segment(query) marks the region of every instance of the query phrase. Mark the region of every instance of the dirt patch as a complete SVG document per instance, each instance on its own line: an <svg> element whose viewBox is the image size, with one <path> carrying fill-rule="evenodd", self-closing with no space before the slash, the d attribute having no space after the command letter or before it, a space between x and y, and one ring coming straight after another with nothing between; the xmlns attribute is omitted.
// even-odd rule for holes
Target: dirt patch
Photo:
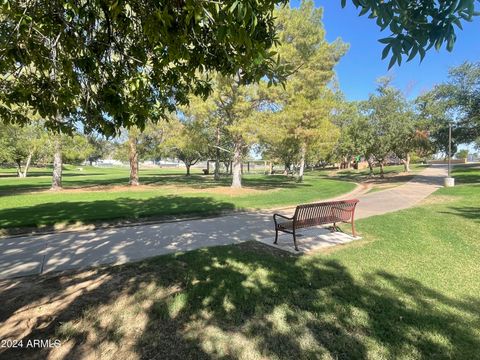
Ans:
<svg viewBox="0 0 480 360"><path fill-rule="evenodd" d="M196 192L200 191L203 193L212 193L231 196L238 196L245 195L262 193L279 191L279 188L275 189L257 189L245 187L239 188L233 188L226 186L222 187L218 187L206 188L200 190L186 187L182 188L183 192Z"/></svg>
<svg viewBox="0 0 480 360"><path fill-rule="evenodd" d="M93 186L70 187L59 190L62 193L74 193L97 192L106 192L104 191L113 192L121 192L144 191L149 191L159 189L161 186L149 185L141 185L132 187L128 185L97 185ZM36 193L42 193L51 192L51 189L44 189L40 190L34 190L27 192L31 194ZM162 189L175 188L174 186L169 186L163 185L161 187Z"/></svg>
<svg viewBox="0 0 480 360"><path fill-rule="evenodd" d="M232 196L239 196L259 193L263 193L267 191L272 192L280 190L279 188L275 189L259 189L244 187L237 189L226 186L204 187L194 187L187 185L157 185L144 184L132 187L128 185L101 185L63 188L61 191L62 194L75 193L98 192L136 192L162 190L174 193L188 194L191 193L208 193ZM51 192L52 191L48 189L44 189L40 190L34 190L27 192L31 194Z"/></svg>
<svg viewBox="0 0 480 360"><path fill-rule="evenodd" d="M389 174L387 173L383 179L378 176L370 178L368 178L362 182L374 184L389 184L396 183L400 182L401 183L409 181L413 179L415 175L411 174L412 173L407 173Z"/></svg>
<svg viewBox="0 0 480 360"><path fill-rule="evenodd" d="M30 339L59 340L61 346L40 349L0 348L0 359L96 359L100 358L111 359L131 359L138 358L133 345L137 339L136 335L144 330L147 320L145 313L151 305L151 298L158 299L172 293L173 288L151 287L148 280L138 282L138 276L141 270L130 267L120 272L120 268L109 268L86 271L57 276L35 277L0 282L0 301L2 305L0 312L0 339L23 340L24 347ZM118 358L114 356L115 350L121 350ZM120 330L119 323L123 325Z"/></svg>
<svg viewBox="0 0 480 360"><path fill-rule="evenodd" d="M118 192L141 191L147 191L151 190L158 189L158 186L146 185L131 186L127 185L101 185L97 186L86 187L70 188L66 188L61 191L66 193L89 192L106 191L113 192Z"/></svg>
<svg viewBox="0 0 480 360"><path fill-rule="evenodd" d="M89 271L67 276L33 277L0 282L0 292L2 300L0 335L0 339L20 339L31 333L34 328L44 328L50 325L57 314L63 311L76 297L97 287L107 278L97 271Z"/></svg>

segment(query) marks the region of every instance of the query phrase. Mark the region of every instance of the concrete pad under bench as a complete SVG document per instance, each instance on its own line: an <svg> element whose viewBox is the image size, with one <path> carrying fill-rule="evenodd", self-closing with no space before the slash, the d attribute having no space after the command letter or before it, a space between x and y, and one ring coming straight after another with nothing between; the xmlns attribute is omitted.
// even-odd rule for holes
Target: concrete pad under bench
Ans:
<svg viewBox="0 0 480 360"><path fill-rule="evenodd" d="M294 250L293 236L289 234L279 234L278 240L277 244L274 244L274 237L255 239L258 241L269 246L296 254L302 254L338 245L345 244L362 238L360 237L354 237L346 233L340 232L331 232L328 228L322 227L316 227L299 231L297 235L297 240L299 251Z"/></svg>

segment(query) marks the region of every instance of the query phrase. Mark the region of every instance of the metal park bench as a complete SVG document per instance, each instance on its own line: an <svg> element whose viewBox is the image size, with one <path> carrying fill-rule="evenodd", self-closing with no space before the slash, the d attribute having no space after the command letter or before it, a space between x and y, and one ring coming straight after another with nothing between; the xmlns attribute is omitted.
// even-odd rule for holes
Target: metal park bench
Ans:
<svg viewBox="0 0 480 360"><path fill-rule="evenodd" d="M358 199L335 201L298 205L293 216L289 217L279 214L274 214L275 230L276 234L274 244L277 244L278 236L279 231L292 234L295 248L298 251L296 238L298 229L312 227L320 225L333 224L333 231L338 230L337 223L350 223L352 227L352 235L356 237L354 222L354 214Z"/></svg>

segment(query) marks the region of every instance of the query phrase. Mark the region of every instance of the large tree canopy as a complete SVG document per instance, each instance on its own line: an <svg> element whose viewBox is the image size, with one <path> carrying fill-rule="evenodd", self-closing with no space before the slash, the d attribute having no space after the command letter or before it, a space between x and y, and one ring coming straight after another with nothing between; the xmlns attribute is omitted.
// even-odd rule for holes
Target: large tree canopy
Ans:
<svg viewBox="0 0 480 360"><path fill-rule="evenodd" d="M435 86L432 90L424 94L417 99L419 109L424 117L428 119L435 124L435 132L432 134L441 151L446 152L445 146L448 144L448 128L449 124L453 124L453 135L454 143L458 144L476 142L480 147L480 63L471 63L467 62L459 66L451 68L449 72L449 77L448 81Z"/></svg>
<svg viewBox="0 0 480 360"><path fill-rule="evenodd" d="M169 1L147 0L114 1L104 0L39 0L21 1L1 0L0 27L0 116L6 121L24 123L29 122L26 112L39 113L49 128L71 132L79 120L86 132L95 130L111 136L122 127L138 126L142 129L148 118L158 118L175 109L175 105L187 103L189 93L205 96L210 92L210 83L202 74L217 71L224 75L240 74L243 82L247 83L267 76L276 81L278 67L273 53L269 50L276 40L273 13L274 7L285 0L238 1L234 0L204 1L189 0Z"/></svg>
<svg viewBox="0 0 480 360"><path fill-rule="evenodd" d="M382 57L386 58L391 52L390 68L397 62L400 66L403 55L410 61L419 54L422 60L427 50L433 47L439 49L445 44L448 51L452 51L456 38L455 27L462 29L462 21L472 21L474 17L480 14L475 8L475 4L480 0L392 0L388 1L378 0L350 0L360 11L360 15L366 15L370 18L375 19L378 26L383 30L390 29L391 35L379 40L385 45ZM342 7L346 6L347 0L341 0Z"/></svg>
<svg viewBox="0 0 480 360"><path fill-rule="evenodd" d="M216 71L223 75L240 74L243 82L248 83L266 76L275 81L282 80L285 70L271 49L276 42L276 31L273 12L275 5L283 4L287 0L258 0L254 1L222 0L212 1L198 0L0 0L0 117L7 122L28 123L32 112L44 119L47 127L70 133L80 123L86 132L96 131L111 136L121 128L136 125L142 129L148 119L158 119L188 101L189 94L207 96L211 89L211 83L205 73ZM461 28L463 21L470 21L476 14L474 0L439 1L382 0L351 0L360 10L360 15L367 14L383 29L390 28L391 36L379 40L385 44L383 56L393 53L390 65L401 62L403 54L411 59L418 54L422 57L431 46L440 47L444 44L451 50L456 38L454 26Z"/></svg>
<svg viewBox="0 0 480 360"><path fill-rule="evenodd" d="M285 7L277 11L278 33L280 44L277 49L282 59L297 70L288 79L287 84L274 101L280 111L275 111L266 119L272 122L269 128L277 128L275 136L272 132L266 133L264 137L266 147L275 147L286 156L291 158L292 151L286 150L285 145L298 149L299 168L298 177L299 182L303 179L303 171L308 158L318 160L318 156L327 145L334 146L338 133L332 129L331 119L337 104L333 91L327 86L334 77L334 67L345 53L349 47L339 39L330 43L325 38L325 32L322 21L323 10L315 7L313 1L302 1L298 8Z"/></svg>

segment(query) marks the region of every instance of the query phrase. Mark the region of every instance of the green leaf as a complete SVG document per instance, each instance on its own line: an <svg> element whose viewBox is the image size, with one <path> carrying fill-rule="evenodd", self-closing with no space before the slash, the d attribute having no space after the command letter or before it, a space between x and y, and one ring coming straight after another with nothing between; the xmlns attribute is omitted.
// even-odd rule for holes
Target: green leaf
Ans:
<svg viewBox="0 0 480 360"><path fill-rule="evenodd" d="M453 19L453 22L456 26L462 30L463 30L463 27L460 20L457 18L456 17L454 21Z"/></svg>
<svg viewBox="0 0 480 360"><path fill-rule="evenodd" d="M382 52L382 60L383 60L387 57L389 52L391 48L391 45L387 45L387 47L386 45Z"/></svg>
<svg viewBox="0 0 480 360"><path fill-rule="evenodd" d="M410 54L407 60L407 62L412 60L417 54L418 52L418 46L415 44L414 43L412 50L411 48Z"/></svg>
<svg viewBox="0 0 480 360"><path fill-rule="evenodd" d="M420 56L421 61L423 61L423 60L425 56L426 51L425 50L423 47L419 47L418 49Z"/></svg>
<svg viewBox="0 0 480 360"><path fill-rule="evenodd" d="M447 42L447 51L451 52L452 51L456 40L456 35L452 33Z"/></svg>
<svg viewBox="0 0 480 360"><path fill-rule="evenodd" d="M397 55L393 54L390 60L388 67L389 70L393 67L396 61L396 56Z"/></svg>
<svg viewBox="0 0 480 360"><path fill-rule="evenodd" d="M367 13L370 9L367 7L363 7L359 14L359 16L362 16Z"/></svg>
<svg viewBox="0 0 480 360"><path fill-rule="evenodd" d="M385 44L389 44L393 41L396 40L392 37L386 37L388 38L384 38L377 40L381 43Z"/></svg>

